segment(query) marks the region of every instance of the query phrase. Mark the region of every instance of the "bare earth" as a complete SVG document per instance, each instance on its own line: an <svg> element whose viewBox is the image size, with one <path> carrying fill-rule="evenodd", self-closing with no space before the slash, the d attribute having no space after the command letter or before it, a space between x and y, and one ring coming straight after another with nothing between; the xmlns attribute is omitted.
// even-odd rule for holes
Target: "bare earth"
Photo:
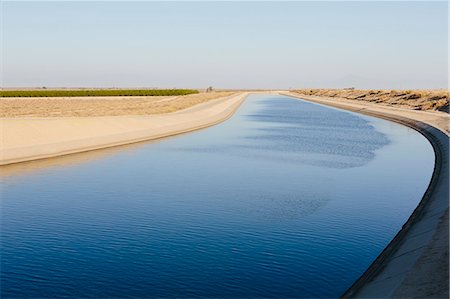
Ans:
<svg viewBox="0 0 450 299"><path fill-rule="evenodd" d="M293 91L303 95L352 100L360 102L369 102L389 106L425 111L438 111L449 112L449 90L366 90L344 89L302 89Z"/></svg>
<svg viewBox="0 0 450 299"><path fill-rule="evenodd" d="M212 92L210 93L202 93L183 96L159 97L152 96L134 97L55 97L29 98L0 98L0 117L5 118L28 117L73 117L108 116L121 116L163 114L185 109L198 104L222 97L231 95L233 92Z"/></svg>

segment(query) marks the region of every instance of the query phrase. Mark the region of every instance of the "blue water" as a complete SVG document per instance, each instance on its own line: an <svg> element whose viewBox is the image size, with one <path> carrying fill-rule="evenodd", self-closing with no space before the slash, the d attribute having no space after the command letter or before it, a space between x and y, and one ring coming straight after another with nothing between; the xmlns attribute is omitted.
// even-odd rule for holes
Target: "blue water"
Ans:
<svg viewBox="0 0 450 299"><path fill-rule="evenodd" d="M277 95L252 95L231 119L219 125L200 131L102 154L69 163L57 159L49 160L51 165L5 172L2 178L1 217L1 298L117 297L337 297L352 284L395 235L418 203L430 180L434 161L431 145L415 131L393 123Z"/></svg>

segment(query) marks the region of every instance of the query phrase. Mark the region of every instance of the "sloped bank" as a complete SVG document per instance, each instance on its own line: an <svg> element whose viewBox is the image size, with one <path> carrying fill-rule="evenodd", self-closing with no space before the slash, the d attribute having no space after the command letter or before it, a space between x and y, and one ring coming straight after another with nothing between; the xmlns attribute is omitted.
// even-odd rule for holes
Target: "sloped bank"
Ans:
<svg viewBox="0 0 450 299"><path fill-rule="evenodd" d="M343 294L341 298L423 298L427 297L440 298L449 298L449 225L448 221L449 207L449 137L447 133L421 121L409 118L402 115L401 111L386 108L382 110L345 103L337 101L322 100L316 97L307 97L292 93L282 93L291 96L314 102L352 111L396 122L414 129L427 138L432 145L435 153L435 166L430 183L419 204L398 233L377 258L354 284Z"/></svg>
<svg viewBox="0 0 450 299"><path fill-rule="evenodd" d="M233 96L221 98L197 105L187 109L163 115L147 116L79 117L41 118L0 118L1 145L0 150L0 165L4 165L88 151L160 138L183 133L207 127L221 122L232 116L246 97L248 93L241 93Z"/></svg>

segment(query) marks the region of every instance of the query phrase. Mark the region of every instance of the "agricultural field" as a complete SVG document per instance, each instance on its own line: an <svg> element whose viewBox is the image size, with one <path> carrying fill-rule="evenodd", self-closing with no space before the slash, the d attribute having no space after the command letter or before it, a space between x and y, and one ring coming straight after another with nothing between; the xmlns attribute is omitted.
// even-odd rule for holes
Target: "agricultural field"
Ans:
<svg viewBox="0 0 450 299"><path fill-rule="evenodd" d="M212 100L223 97L231 96L233 92L210 92L208 93L200 93L178 96L145 96L137 97L133 96L71 97L8 97L0 100L0 117L14 118L17 117L81 117L104 116L117 116L146 115L170 113Z"/></svg>
<svg viewBox="0 0 450 299"><path fill-rule="evenodd" d="M140 89L142 90L134 89L82 89L60 90L52 90L40 89L38 90L0 90L0 97L67 97L112 96L178 96L198 93L198 90L188 89Z"/></svg>

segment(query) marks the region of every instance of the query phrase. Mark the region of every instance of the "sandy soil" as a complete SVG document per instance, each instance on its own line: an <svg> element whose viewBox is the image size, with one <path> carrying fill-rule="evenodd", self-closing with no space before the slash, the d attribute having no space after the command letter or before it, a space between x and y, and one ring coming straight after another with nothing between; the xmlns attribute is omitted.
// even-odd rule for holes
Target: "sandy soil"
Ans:
<svg viewBox="0 0 450 299"><path fill-rule="evenodd" d="M205 101L197 105L171 113L154 115L75 117L54 117L0 118L0 132L2 133L0 147L0 166L14 163L75 153L147 140L151 140L194 130L209 126L225 120L232 115L246 97L246 92ZM177 108L185 106L180 104Z"/></svg>
<svg viewBox="0 0 450 299"><path fill-rule="evenodd" d="M231 95L233 92L212 92L210 93L202 93L183 96L159 97L146 96L142 97L67 97L63 98L59 97L23 98L0 98L0 117L6 118L27 117L75 117L108 116L139 115L148 115L168 113L183 109L218 98Z"/></svg>

